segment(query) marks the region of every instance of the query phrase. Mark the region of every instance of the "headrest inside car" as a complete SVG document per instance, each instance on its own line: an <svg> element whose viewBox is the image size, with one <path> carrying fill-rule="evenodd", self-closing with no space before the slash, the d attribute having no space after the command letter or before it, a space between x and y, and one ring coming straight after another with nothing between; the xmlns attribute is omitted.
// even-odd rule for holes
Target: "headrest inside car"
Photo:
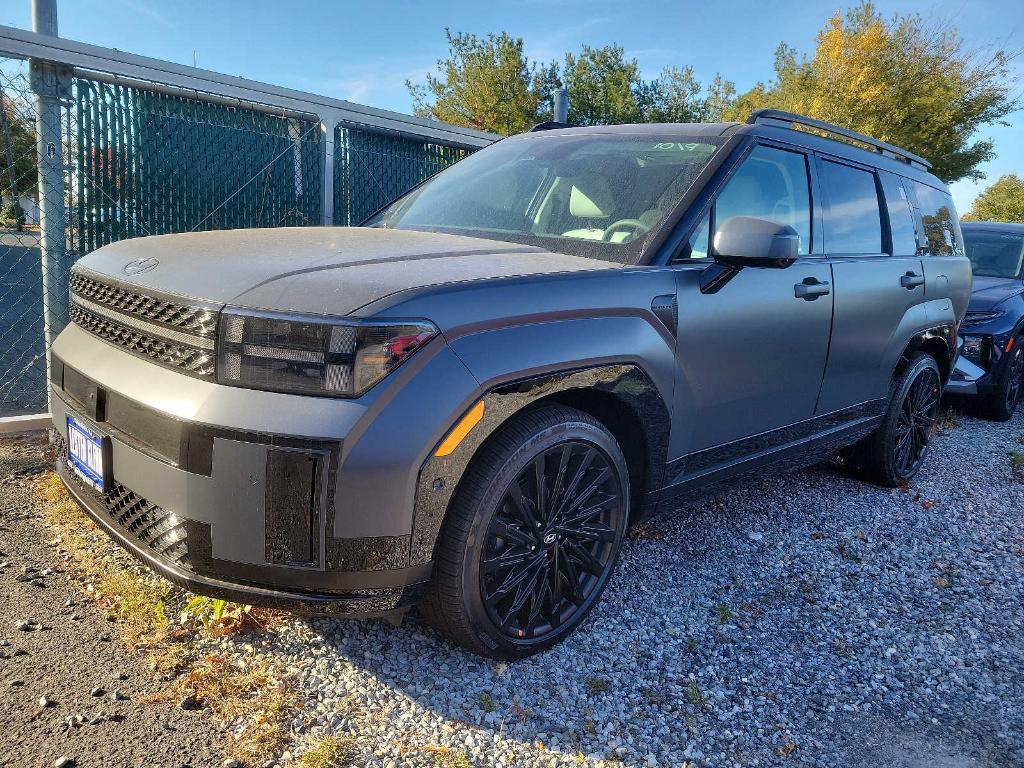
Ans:
<svg viewBox="0 0 1024 768"><path fill-rule="evenodd" d="M575 182L571 188L569 206L571 216L585 218L604 218L609 216L613 207L612 197L606 183L587 180L585 193Z"/></svg>

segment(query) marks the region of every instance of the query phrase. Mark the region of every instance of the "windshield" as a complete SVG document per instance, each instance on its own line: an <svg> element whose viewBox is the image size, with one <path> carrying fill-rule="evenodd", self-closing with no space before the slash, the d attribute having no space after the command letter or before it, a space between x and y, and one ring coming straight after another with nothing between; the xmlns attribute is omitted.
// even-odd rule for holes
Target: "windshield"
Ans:
<svg viewBox="0 0 1024 768"><path fill-rule="evenodd" d="M1019 277L1024 255L1024 234L970 229L964 229L963 233L967 255L972 263L973 275L1008 278Z"/></svg>
<svg viewBox="0 0 1024 768"><path fill-rule="evenodd" d="M555 135L533 134L500 141L464 159L395 202L368 222L369 226L436 231L520 242L554 251L634 264L648 234L667 216L723 142L716 139L689 140L686 136L650 135Z"/></svg>

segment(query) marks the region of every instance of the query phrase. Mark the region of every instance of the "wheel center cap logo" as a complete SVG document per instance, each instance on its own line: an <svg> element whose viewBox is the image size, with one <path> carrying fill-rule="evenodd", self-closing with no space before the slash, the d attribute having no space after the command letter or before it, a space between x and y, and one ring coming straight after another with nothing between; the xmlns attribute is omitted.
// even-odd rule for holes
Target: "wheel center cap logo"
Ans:
<svg viewBox="0 0 1024 768"><path fill-rule="evenodd" d="M544 537L543 542L548 545L554 544L557 538L555 533L550 533Z"/></svg>
<svg viewBox="0 0 1024 768"><path fill-rule="evenodd" d="M149 271L155 268L160 262L154 258L140 258L125 264L121 271L128 275L134 275Z"/></svg>

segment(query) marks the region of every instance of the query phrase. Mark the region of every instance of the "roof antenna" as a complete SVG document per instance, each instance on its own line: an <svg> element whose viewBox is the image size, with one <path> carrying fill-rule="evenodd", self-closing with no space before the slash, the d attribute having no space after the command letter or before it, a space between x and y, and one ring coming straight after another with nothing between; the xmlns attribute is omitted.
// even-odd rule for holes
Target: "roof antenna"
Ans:
<svg viewBox="0 0 1024 768"><path fill-rule="evenodd" d="M568 93L565 88L559 88L554 90L553 95L553 120L544 122L536 125L530 129L531 132L555 129L568 127L568 112L569 106Z"/></svg>

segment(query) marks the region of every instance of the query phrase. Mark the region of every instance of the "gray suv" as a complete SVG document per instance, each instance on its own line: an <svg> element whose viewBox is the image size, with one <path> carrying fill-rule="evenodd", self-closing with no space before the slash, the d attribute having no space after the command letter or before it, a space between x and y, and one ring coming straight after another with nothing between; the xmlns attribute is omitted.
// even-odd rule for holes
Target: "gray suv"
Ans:
<svg viewBox="0 0 1024 768"><path fill-rule="evenodd" d="M52 350L52 414L58 438L58 470L76 499L110 535L170 580L209 595L324 613L397 616L414 603L447 636L478 653L510 660L543 650L572 632L597 602L614 567L628 525L744 474L809 465L840 451L866 477L890 487L910 481L925 459L942 388L955 361L957 331L968 301L971 277L950 195L921 158L865 136L791 114L761 110L746 123L647 125L541 130L501 140L418 186L359 227L221 231L142 238L109 245L80 260L71 277L71 320Z"/></svg>

